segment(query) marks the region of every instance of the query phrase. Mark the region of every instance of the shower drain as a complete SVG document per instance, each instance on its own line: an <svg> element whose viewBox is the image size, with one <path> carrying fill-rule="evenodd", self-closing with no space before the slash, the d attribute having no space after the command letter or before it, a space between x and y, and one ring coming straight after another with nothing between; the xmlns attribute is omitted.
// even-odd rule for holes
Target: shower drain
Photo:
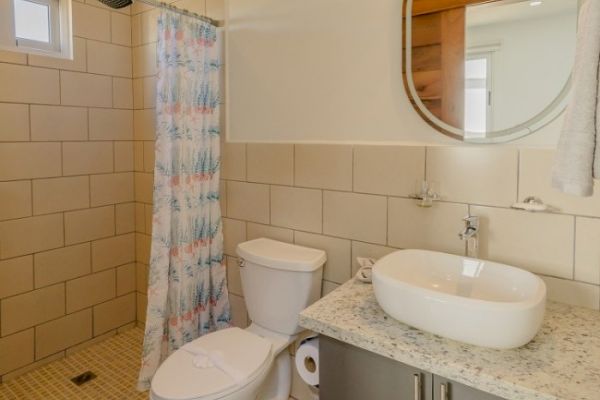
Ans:
<svg viewBox="0 0 600 400"><path fill-rule="evenodd" d="M80 386L92 380L97 377L92 371L87 371L83 373L70 379L70 380L78 386Z"/></svg>

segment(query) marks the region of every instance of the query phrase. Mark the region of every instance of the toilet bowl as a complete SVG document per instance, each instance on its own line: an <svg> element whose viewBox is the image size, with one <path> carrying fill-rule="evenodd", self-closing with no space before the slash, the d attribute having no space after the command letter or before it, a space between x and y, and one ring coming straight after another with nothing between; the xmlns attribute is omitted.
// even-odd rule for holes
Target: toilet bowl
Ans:
<svg viewBox="0 0 600 400"><path fill-rule="evenodd" d="M150 400L288 400L290 394L292 370L291 360L287 350L288 346L295 341L302 329L298 324L298 313L319 298L321 289L322 269L327 257L323 251L262 238L242 243L237 248L243 290L248 313L252 323L247 329L230 328L208 334L193 341L171 354L158 369L151 383Z"/></svg>

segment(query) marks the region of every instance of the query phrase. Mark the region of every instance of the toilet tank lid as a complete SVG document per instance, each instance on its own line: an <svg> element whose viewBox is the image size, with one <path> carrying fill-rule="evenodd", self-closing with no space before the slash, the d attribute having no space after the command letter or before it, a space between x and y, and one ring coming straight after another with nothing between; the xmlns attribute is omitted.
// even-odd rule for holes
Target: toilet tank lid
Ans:
<svg viewBox="0 0 600 400"><path fill-rule="evenodd" d="M277 241L265 238L261 238L241 243L237 247L237 254L242 258L256 264L275 269L286 270L296 272L312 272L322 267L326 260L326 254L323 250L319 250Z"/></svg>

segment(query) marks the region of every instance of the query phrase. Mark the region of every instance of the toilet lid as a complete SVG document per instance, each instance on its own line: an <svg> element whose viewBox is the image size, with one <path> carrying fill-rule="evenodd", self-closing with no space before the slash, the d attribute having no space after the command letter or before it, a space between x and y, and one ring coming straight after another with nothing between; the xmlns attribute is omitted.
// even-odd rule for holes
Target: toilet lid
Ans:
<svg viewBox="0 0 600 400"><path fill-rule="evenodd" d="M225 392L232 391L249 383L263 368L264 364L268 362L271 352L271 342L257 335L238 328L228 328L201 337L188 344L193 349L199 348L203 351L209 352L218 352L220 363L224 364L227 368L220 368L216 366L201 368L194 366L194 360L197 356L183 349L179 349L167 358L157 371L152 381L151 386L153 398L167 400L187 400L199 398L208 399L218 398ZM231 371L236 372L233 378Z"/></svg>

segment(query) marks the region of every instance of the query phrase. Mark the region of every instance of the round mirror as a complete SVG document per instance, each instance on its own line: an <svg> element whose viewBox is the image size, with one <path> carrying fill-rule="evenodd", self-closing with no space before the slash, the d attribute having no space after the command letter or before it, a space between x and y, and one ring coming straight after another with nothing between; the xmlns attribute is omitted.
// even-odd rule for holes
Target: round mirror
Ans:
<svg viewBox="0 0 600 400"><path fill-rule="evenodd" d="M405 0L404 9L403 63L404 83L412 104L422 117L437 130L456 139L469 142L503 142L513 140L536 131L559 116L565 108L575 53L578 7L578 0Z"/></svg>

